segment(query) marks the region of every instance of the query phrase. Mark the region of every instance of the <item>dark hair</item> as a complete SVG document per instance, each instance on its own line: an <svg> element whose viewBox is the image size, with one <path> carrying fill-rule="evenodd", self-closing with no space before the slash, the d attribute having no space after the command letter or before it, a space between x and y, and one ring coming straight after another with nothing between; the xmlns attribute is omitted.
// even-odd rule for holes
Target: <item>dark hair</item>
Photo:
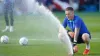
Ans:
<svg viewBox="0 0 100 56"><path fill-rule="evenodd" d="M68 10L73 11L75 10L71 7L67 7L66 10L66 11L70 11Z"/></svg>

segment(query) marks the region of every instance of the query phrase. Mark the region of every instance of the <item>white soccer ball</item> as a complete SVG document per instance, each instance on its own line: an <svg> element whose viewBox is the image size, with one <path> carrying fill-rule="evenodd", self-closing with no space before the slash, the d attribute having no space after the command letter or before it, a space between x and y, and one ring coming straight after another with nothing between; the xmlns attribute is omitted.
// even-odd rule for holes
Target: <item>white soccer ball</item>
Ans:
<svg viewBox="0 0 100 56"><path fill-rule="evenodd" d="M19 41L19 44L22 45L27 45L28 43L28 39L25 37L21 37Z"/></svg>
<svg viewBox="0 0 100 56"><path fill-rule="evenodd" d="M7 44L9 41L9 37L5 35L1 36L1 40L0 38L1 43L3 43Z"/></svg>

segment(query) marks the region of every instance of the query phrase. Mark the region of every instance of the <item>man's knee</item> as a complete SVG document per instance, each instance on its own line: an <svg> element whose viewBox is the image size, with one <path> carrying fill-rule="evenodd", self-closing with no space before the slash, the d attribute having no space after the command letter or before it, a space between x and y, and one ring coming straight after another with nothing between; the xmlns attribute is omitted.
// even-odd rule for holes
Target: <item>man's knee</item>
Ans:
<svg viewBox="0 0 100 56"><path fill-rule="evenodd" d="M88 33L84 33L82 36L83 41L88 42L90 39L90 35Z"/></svg>

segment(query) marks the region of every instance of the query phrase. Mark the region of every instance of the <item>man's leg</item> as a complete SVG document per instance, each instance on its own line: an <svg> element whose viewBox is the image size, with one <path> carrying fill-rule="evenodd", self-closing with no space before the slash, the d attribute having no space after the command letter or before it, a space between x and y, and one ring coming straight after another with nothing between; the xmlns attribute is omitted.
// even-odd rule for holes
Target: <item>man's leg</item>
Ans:
<svg viewBox="0 0 100 56"><path fill-rule="evenodd" d="M13 6L15 5L11 4L10 9L10 27L9 31L12 32L13 32L13 27L14 23L13 14Z"/></svg>
<svg viewBox="0 0 100 56"><path fill-rule="evenodd" d="M84 33L82 36L83 41L86 43L86 48L84 52L83 51L83 55L85 55L89 54L90 46L90 35L88 33Z"/></svg>
<svg viewBox="0 0 100 56"><path fill-rule="evenodd" d="M8 9L5 8L4 11L4 15L6 26L7 27L3 30L1 31L4 32L6 31L9 30L9 24L8 13Z"/></svg>

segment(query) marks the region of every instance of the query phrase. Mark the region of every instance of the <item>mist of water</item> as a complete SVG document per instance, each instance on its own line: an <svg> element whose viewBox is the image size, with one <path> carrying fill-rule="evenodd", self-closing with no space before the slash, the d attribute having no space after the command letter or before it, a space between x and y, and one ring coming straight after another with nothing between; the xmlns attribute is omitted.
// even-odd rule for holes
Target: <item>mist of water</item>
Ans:
<svg viewBox="0 0 100 56"><path fill-rule="evenodd" d="M32 32L33 30L32 34L29 35L33 36L34 34L34 38L39 39L37 38L42 39L48 39L52 38L53 39L57 39L58 34L60 34L60 33L64 35L64 36L67 41L66 46L67 44L68 53L69 51L72 55L73 53L71 43L69 39L69 37L66 31L61 24L57 17L55 17L51 11L47 9L44 5L39 5L38 2L37 2L34 0L23 0L20 2L24 3L20 5L22 6L15 4L21 9L19 9L22 14L25 13L28 15L23 18L26 18L25 21L26 19L25 23L28 23L24 26L23 24L23 28L24 27L26 31L30 29L31 29ZM37 30L37 32L34 32L34 30ZM26 33L27 34L30 32ZM23 5L23 9L22 7ZM34 21L34 25L33 23ZM24 25L24 22L23 23ZM34 27L31 27L32 26ZM50 38L47 38L48 37Z"/></svg>

